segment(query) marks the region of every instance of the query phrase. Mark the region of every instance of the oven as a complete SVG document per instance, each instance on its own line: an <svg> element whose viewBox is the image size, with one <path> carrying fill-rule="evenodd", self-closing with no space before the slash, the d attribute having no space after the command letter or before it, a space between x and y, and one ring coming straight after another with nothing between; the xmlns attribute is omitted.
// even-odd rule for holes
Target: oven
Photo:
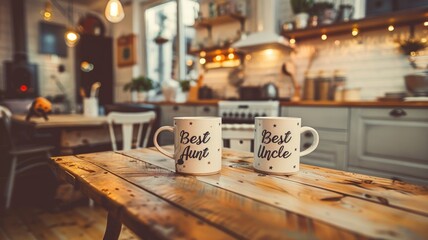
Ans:
<svg viewBox="0 0 428 240"><path fill-rule="evenodd" d="M254 126L254 118L260 116L280 116L280 106L279 101L219 101L218 105L219 109L218 113L221 118L222 116L222 131L224 142L224 147L228 147L236 150L249 151L253 152Z"/></svg>

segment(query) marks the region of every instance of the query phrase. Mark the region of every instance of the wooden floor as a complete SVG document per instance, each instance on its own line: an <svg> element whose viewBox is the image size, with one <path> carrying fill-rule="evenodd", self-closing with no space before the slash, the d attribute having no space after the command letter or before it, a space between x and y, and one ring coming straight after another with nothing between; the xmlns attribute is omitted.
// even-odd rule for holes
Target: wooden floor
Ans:
<svg viewBox="0 0 428 240"><path fill-rule="evenodd" d="M0 217L0 240L16 240L30 240L34 239L47 240L53 239L57 240L82 239L102 239L105 229L107 212L100 207L78 206L68 210L64 210L56 212L27 207L22 207L18 209L12 209ZM123 227L119 239L140 239L125 227Z"/></svg>

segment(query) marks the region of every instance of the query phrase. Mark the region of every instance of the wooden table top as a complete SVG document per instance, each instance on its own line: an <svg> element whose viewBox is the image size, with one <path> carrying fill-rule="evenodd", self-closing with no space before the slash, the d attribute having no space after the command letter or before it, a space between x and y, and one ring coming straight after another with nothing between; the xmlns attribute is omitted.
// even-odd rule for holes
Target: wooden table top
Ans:
<svg viewBox="0 0 428 240"><path fill-rule="evenodd" d="M49 120L47 122L44 118L40 117L39 118L33 117L29 121L25 121L26 115L22 114L14 114L11 119L17 122L34 126L36 128L49 128L72 127L83 127L98 126L102 125L107 124L107 117L105 116L91 117L80 114L56 114L48 115Z"/></svg>
<svg viewBox="0 0 428 240"><path fill-rule="evenodd" d="M428 187L414 185L398 181L312 166L302 164L298 174L290 176L276 176L257 173L252 169L252 153L235 151L227 148L223 150L223 166L220 174L208 176L188 176L175 173L173 160L167 158L152 148L119 152L104 152L52 158L52 167L58 175L79 186L84 193L106 208L137 234L148 239L332 239L428 239Z"/></svg>

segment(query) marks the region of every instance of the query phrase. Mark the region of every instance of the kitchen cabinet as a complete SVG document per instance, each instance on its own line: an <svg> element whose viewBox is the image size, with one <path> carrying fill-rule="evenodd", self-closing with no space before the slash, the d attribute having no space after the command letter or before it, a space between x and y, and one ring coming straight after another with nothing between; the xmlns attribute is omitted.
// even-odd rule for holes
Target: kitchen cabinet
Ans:
<svg viewBox="0 0 428 240"><path fill-rule="evenodd" d="M400 179L420 183L428 184L428 109L396 108L352 108L351 113L351 122L349 148L350 148L349 165L348 170L363 173L367 173L384 177Z"/></svg>
<svg viewBox="0 0 428 240"><path fill-rule="evenodd" d="M282 107L281 111L281 115L285 117L297 117L302 118L302 126L307 126L315 128L318 131L320 140L318 147L315 151L301 158L300 162L318 166L346 170L347 165L348 147L349 110L349 108L325 107ZM309 147L313 141L313 137L311 133L304 133L301 137L301 151Z"/></svg>

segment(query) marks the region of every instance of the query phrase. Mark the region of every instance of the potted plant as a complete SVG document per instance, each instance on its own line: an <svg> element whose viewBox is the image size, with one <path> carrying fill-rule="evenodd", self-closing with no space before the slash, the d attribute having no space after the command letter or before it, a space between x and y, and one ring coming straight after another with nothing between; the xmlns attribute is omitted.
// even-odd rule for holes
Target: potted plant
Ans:
<svg viewBox="0 0 428 240"><path fill-rule="evenodd" d="M140 101L144 101L147 99L147 95L148 91L153 89L155 88L155 84L153 80L145 76L138 76L140 77L133 78L131 81L124 85L124 91L130 91L131 93L131 99L133 102Z"/></svg>
<svg viewBox="0 0 428 240"><path fill-rule="evenodd" d="M188 95L188 93L192 85L195 80L191 79L183 79L185 80L180 80L179 82L180 88L182 92L184 95L184 101L187 101Z"/></svg>
<svg viewBox="0 0 428 240"><path fill-rule="evenodd" d="M309 15L309 11L313 4L313 0L291 0L291 6L293 11L295 15L295 25L297 29L306 28L308 23Z"/></svg>
<svg viewBox="0 0 428 240"><path fill-rule="evenodd" d="M322 25L332 24L332 23L336 21L337 17L337 12L334 8L334 4L330 2L324 2L319 2L313 3L313 4L309 10L312 15L317 16L318 22Z"/></svg>

